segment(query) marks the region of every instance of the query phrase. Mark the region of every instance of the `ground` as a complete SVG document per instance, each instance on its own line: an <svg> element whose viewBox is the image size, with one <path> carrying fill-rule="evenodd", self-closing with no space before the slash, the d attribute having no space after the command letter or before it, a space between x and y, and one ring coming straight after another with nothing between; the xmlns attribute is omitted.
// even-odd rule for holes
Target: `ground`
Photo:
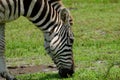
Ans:
<svg viewBox="0 0 120 80"><path fill-rule="evenodd" d="M37 73L40 72L38 73L43 72L57 72L57 70L55 66L53 65L48 65L50 66L46 65L41 65L43 64L39 65L33 65L35 66L31 65L32 66L28 65L16 66L9 66L7 67L9 71L13 74L15 74L16 77L18 75L29 74ZM5 79L2 79L0 76L0 80L3 80Z"/></svg>

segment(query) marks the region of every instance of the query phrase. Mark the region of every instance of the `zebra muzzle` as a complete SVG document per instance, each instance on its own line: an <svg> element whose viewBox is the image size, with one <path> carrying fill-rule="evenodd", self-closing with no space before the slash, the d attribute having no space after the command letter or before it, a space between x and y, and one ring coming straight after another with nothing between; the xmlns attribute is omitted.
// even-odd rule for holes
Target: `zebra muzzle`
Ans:
<svg viewBox="0 0 120 80"><path fill-rule="evenodd" d="M63 78L67 78L72 76L74 72L74 70L72 69L60 69L59 72L60 77Z"/></svg>

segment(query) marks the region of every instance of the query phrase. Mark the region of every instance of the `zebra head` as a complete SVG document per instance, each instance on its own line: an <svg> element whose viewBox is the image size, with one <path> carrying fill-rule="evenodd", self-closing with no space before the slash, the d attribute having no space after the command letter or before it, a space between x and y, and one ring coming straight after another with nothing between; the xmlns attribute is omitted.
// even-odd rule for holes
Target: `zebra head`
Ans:
<svg viewBox="0 0 120 80"><path fill-rule="evenodd" d="M61 12L61 18L63 22L63 24L60 30L59 35L60 35L59 38L61 39L61 43L63 44L60 49L59 51L58 49L58 55L59 53L58 59L58 63L56 63L59 69L59 73L61 77L67 77L72 76L72 75L74 72L74 68L73 53L72 48L74 40L73 31L72 33L71 27L73 23L71 16L69 12L65 7Z"/></svg>
<svg viewBox="0 0 120 80"><path fill-rule="evenodd" d="M50 39L52 40L48 41L50 42L49 44L49 48L46 46L46 48L48 52L52 58L57 67L59 71L59 75L62 77L66 77L64 78L71 76L72 76L72 75L74 72L74 66L73 53L72 48L74 40L73 34L71 29L72 23L71 25L72 21L69 11L65 8L61 10L59 14L60 14L61 23L60 26L55 28L50 34L51 34L50 37L51 38L49 38L49 34L47 37L46 35L46 40L45 40L46 42L48 38ZM46 43L45 41L46 45L47 45L48 45L47 41Z"/></svg>

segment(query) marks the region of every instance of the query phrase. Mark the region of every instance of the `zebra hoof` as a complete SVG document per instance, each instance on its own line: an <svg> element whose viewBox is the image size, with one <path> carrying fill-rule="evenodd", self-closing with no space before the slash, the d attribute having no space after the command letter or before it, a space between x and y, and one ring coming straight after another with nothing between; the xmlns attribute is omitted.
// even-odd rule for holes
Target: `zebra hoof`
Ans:
<svg viewBox="0 0 120 80"><path fill-rule="evenodd" d="M4 73L0 73L0 76L6 79L7 80L18 80L16 78L9 73L7 72L2 72Z"/></svg>
<svg viewBox="0 0 120 80"><path fill-rule="evenodd" d="M6 78L6 80L18 80L15 78Z"/></svg>
<svg viewBox="0 0 120 80"><path fill-rule="evenodd" d="M72 76L74 72L73 70L67 69L60 69L59 72L60 77L63 78L67 78Z"/></svg>

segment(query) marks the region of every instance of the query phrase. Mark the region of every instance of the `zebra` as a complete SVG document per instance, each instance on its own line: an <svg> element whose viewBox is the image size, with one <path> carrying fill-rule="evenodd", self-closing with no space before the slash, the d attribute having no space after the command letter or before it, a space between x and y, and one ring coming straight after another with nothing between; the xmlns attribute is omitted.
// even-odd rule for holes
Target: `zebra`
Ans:
<svg viewBox="0 0 120 80"><path fill-rule="evenodd" d="M5 23L8 22L12 21L20 17L20 16L24 16L40 29L44 34L45 35L47 35L47 37L45 41L45 48L51 57L53 61L56 65L59 71L60 72L58 72L61 77L65 78L73 75L74 71L74 64L73 53L72 46L73 48L74 37L71 29L70 20L70 15L68 9L64 8L58 11L59 10L54 8L52 4L47 0L0 0L0 75L7 80L18 80L13 76L11 75L7 69L5 61L5 54L4 56L5 50ZM52 0L54 1L56 0Z"/></svg>

